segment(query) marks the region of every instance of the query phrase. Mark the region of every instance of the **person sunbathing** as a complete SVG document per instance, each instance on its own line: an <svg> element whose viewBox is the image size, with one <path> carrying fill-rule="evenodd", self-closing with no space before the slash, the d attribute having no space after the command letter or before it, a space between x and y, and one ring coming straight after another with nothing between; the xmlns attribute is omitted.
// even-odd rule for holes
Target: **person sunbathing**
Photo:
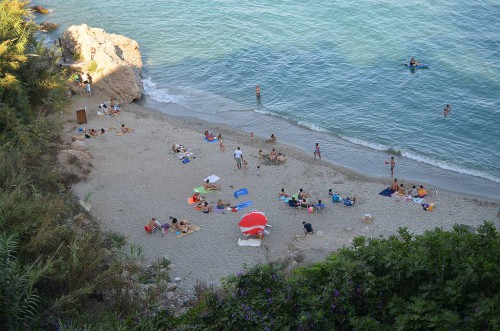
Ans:
<svg viewBox="0 0 500 331"><path fill-rule="evenodd" d="M212 211L212 207L210 206L209 205L207 201L205 201L201 207L201 211L204 213L208 213Z"/></svg>
<svg viewBox="0 0 500 331"><path fill-rule="evenodd" d="M126 126L123 124L121 126L121 132L124 133L128 133L133 131L133 129L128 127L124 127Z"/></svg>
<svg viewBox="0 0 500 331"><path fill-rule="evenodd" d="M204 189L207 190L220 190L221 188L220 186L210 183L209 179L206 179L204 186Z"/></svg>
<svg viewBox="0 0 500 331"><path fill-rule="evenodd" d="M406 196L406 191L405 193L404 185L403 186L402 182L398 188L397 193L399 196Z"/></svg>
<svg viewBox="0 0 500 331"><path fill-rule="evenodd" d="M180 231L178 232L186 233L190 231L190 230L194 230L194 227L190 225L190 224L187 220L183 220L179 222L178 221L176 218L172 218L171 216L172 224L172 226L171 226L174 232Z"/></svg>
<svg viewBox="0 0 500 331"><path fill-rule="evenodd" d="M100 134L94 129L90 129L89 134L92 136L97 136Z"/></svg>
<svg viewBox="0 0 500 331"><path fill-rule="evenodd" d="M276 162L280 163L284 163L286 159L285 158L281 153L278 153L278 156L276 158Z"/></svg>

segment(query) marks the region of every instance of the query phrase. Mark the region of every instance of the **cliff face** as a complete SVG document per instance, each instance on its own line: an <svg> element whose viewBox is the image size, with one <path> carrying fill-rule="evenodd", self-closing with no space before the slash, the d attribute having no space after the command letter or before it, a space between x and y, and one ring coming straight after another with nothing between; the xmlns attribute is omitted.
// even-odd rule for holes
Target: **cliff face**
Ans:
<svg viewBox="0 0 500 331"><path fill-rule="evenodd" d="M64 33L62 39L67 49L83 62L82 67L82 72L92 74L92 82L93 86L109 96L123 102L129 103L140 98L143 92L143 87L140 77L142 66L142 62L138 44L136 41L120 35L106 33L103 29L89 27L85 24L82 25L69 27Z"/></svg>

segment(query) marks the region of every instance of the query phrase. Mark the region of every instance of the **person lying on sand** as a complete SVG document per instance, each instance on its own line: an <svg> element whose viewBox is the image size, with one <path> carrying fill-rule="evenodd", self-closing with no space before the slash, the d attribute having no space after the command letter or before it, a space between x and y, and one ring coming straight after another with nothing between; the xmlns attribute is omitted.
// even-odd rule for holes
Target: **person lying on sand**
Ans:
<svg viewBox="0 0 500 331"><path fill-rule="evenodd" d="M284 163L286 159L285 158L281 153L278 153L278 156L276 158L276 162L280 163Z"/></svg>
<svg viewBox="0 0 500 331"><path fill-rule="evenodd" d="M124 127L126 126L123 124L121 126L121 132L124 133L128 133L133 131L133 129L128 127Z"/></svg>
<svg viewBox="0 0 500 331"><path fill-rule="evenodd" d="M220 186L213 184L210 183L209 180L210 179L206 179L204 186L204 189L207 190L220 190L221 188Z"/></svg>
<svg viewBox="0 0 500 331"><path fill-rule="evenodd" d="M178 232L186 233L190 231L190 230L194 230L194 227L190 225L190 223L186 220L185 220L178 222L179 221L175 218L171 217L172 223L171 228L172 226L173 231L175 232L180 231Z"/></svg>

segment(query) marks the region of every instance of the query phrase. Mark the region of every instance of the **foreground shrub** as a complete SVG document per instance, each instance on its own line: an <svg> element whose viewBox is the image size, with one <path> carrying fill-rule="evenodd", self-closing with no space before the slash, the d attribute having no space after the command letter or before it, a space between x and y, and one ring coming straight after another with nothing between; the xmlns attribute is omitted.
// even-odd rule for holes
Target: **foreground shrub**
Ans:
<svg viewBox="0 0 500 331"><path fill-rule="evenodd" d="M495 330L500 328L500 296L498 291L500 283L500 237L495 227L487 222L478 228L477 233L470 233L465 226L455 226L452 232L436 229L417 236L409 234L406 229L400 229L398 234L385 239L356 238L352 249L340 249L325 261L297 269L288 277L277 266L261 265L228 278L222 292L210 291L198 306L205 309L201 316L192 319L191 323L202 325L201 329L214 330L353 330L387 330L470 329Z"/></svg>

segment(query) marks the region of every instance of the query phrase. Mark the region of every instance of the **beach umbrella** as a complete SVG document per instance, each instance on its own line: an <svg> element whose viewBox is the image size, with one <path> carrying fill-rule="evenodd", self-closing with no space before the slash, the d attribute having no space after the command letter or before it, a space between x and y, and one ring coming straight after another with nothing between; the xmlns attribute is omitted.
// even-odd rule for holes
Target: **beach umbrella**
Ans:
<svg viewBox="0 0 500 331"><path fill-rule="evenodd" d="M268 222L267 218L264 213L257 211L253 211L244 215L239 223L240 228L243 234L252 235L256 235L259 233L264 231L265 227Z"/></svg>

